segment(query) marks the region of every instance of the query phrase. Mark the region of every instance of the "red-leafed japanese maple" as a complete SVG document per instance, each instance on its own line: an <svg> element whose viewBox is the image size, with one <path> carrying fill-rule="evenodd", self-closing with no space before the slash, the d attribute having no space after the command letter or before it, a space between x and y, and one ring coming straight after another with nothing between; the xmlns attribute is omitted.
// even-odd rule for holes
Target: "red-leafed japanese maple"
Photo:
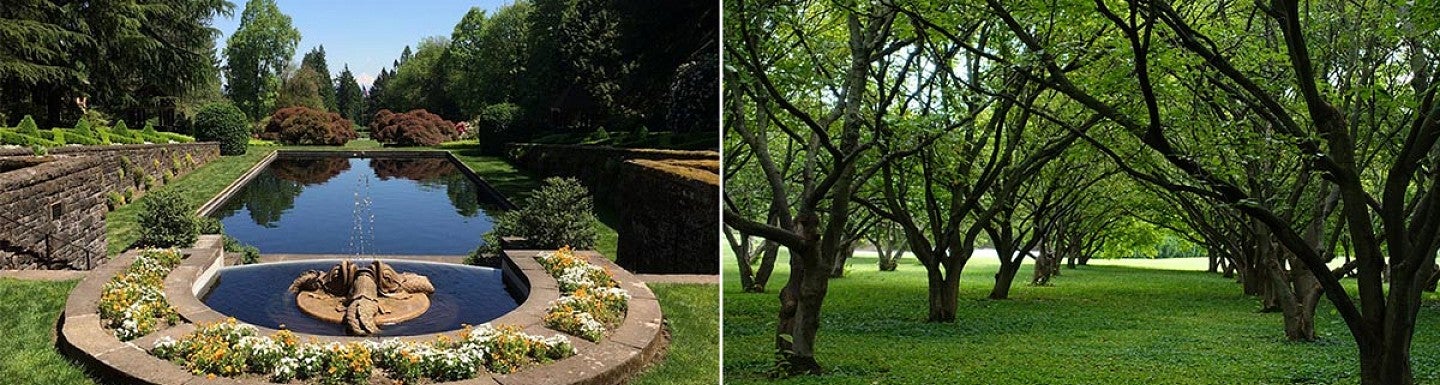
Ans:
<svg viewBox="0 0 1440 385"><path fill-rule="evenodd" d="M347 142L358 137L350 120L342 118L339 114L305 107L290 107L278 110L273 114L260 135L262 139L272 140L291 145L343 145Z"/></svg>
<svg viewBox="0 0 1440 385"><path fill-rule="evenodd" d="M388 110L382 110L377 113L371 124L372 138L386 144L405 146L434 146L446 141L458 139L459 135L455 124L425 110L417 109L404 113L394 113Z"/></svg>

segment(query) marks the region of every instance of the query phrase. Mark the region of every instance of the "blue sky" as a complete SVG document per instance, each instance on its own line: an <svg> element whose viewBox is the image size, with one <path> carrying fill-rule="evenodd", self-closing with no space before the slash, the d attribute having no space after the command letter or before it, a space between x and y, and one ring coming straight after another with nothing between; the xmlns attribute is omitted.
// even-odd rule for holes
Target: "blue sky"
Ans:
<svg viewBox="0 0 1440 385"><path fill-rule="evenodd" d="M362 86L368 86L382 67L389 67L406 45L414 46L424 37L440 35L449 36L454 26L471 7L479 7L491 12L514 0L472 0L468 1L446 0L277 0L280 10L292 18L292 25L301 32L302 39L296 50L293 61L298 62L304 53L319 45L324 45L328 64L334 78L348 64ZM222 52L226 40L237 28L246 0L231 0L235 5L233 16L216 18L213 24L222 34L217 41L216 48Z"/></svg>

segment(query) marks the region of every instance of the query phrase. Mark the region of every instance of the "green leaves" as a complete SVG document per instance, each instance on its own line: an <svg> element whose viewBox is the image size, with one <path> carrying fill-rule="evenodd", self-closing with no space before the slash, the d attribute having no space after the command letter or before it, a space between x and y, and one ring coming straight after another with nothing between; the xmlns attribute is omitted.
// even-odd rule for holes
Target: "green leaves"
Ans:
<svg viewBox="0 0 1440 385"><path fill-rule="evenodd" d="M274 105L275 94L280 84L279 74L290 61L301 38L300 32L292 26L290 17L280 11L274 0L249 0L242 15L239 28L228 38L224 53L226 60L225 71L228 95L251 120L257 120L270 112Z"/></svg>

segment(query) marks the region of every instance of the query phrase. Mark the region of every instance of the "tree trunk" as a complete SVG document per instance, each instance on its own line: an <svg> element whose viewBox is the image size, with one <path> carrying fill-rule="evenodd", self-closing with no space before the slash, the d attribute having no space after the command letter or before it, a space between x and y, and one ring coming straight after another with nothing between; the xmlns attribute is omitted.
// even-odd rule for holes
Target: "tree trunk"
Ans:
<svg viewBox="0 0 1440 385"><path fill-rule="evenodd" d="M754 287L754 271L751 265L753 256L751 254L752 250L751 245L752 241L751 237L745 234L734 235L729 229L725 229L725 234L730 243L732 251L735 253L742 291L750 292L752 287Z"/></svg>
<svg viewBox="0 0 1440 385"><path fill-rule="evenodd" d="M1042 251L1040 255L1037 257L1033 274L1031 284L1035 286L1040 286L1047 285L1053 275L1058 275L1058 256L1048 254Z"/></svg>
<svg viewBox="0 0 1440 385"><path fill-rule="evenodd" d="M819 374L822 370L814 356L815 339L818 331L821 306L828 287L828 267L820 260L828 258L820 253L819 246L812 245L798 250L792 249L790 280L780 294L781 305L776 342L777 348L788 363L790 374Z"/></svg>
<svg viewBox="0 0 1440 385"><path fill-rule="evenodd" d="M847 261L849 257L853 256L854 250L855 240L851 239L843 242L837 252L835 257L835 261L830 273L830 278L840 278L844 276Z"/></svg>
<svg viewBox="0 0 1440 385"><path fill-rule="evenodd" d="M952 272L948 278L943 276L938 267L928 269L928 285L929 313L927 317L927 322L938 323L951 323L955 322L958 302L958 272Z"/></svg>
<svg viewBox="0 0 1440 385"><path fill-rule="evenodd" d="M1212 273L1217 273L1220 271L1221 259L1220 254L1212 248L1208 252L1208 258L1209 262L1207 272Z"/></svg>
<svg viewBox="0 0 1440 385"><path fill-rule="evenodd" d="M988 298L994 300L1001 300L1008 299L1008 294L1012 286L1015 277L1024 259L1014 259L1008 258L1002 260L1001 266L995 275L995 284Z"/></svg>
<svg viewBox="0 0 1440 385"><path fill-rule="evenodd" d="M754 276L752 286L748 287L745 291L757 293L762 293L766 291L766 287L773 271L776 261L780 244L767 239L762 246L761 253L762 257L760 265Z"/></svg>

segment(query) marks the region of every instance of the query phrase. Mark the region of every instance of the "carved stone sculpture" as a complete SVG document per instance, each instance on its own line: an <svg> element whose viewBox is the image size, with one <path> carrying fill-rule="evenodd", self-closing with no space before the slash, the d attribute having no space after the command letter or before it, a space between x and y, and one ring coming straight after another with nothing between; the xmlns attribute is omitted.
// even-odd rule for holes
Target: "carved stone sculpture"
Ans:
<svg viewBox="0 0 1440 385"><path fill-rule="evenodd" d="M427 277L409 272L403 273L398 272L386 264L377 260L365 268L358 268L356 264L347 260L335 265L328 273L315 270L311 270L301 274L291 285L290 290L297 293L297 305L307 314L327 322L344 324L349 335L368 336L380 332L380 325L397 323L420 316L429 306L429 295L434 293L434 288Z"/></svg>

